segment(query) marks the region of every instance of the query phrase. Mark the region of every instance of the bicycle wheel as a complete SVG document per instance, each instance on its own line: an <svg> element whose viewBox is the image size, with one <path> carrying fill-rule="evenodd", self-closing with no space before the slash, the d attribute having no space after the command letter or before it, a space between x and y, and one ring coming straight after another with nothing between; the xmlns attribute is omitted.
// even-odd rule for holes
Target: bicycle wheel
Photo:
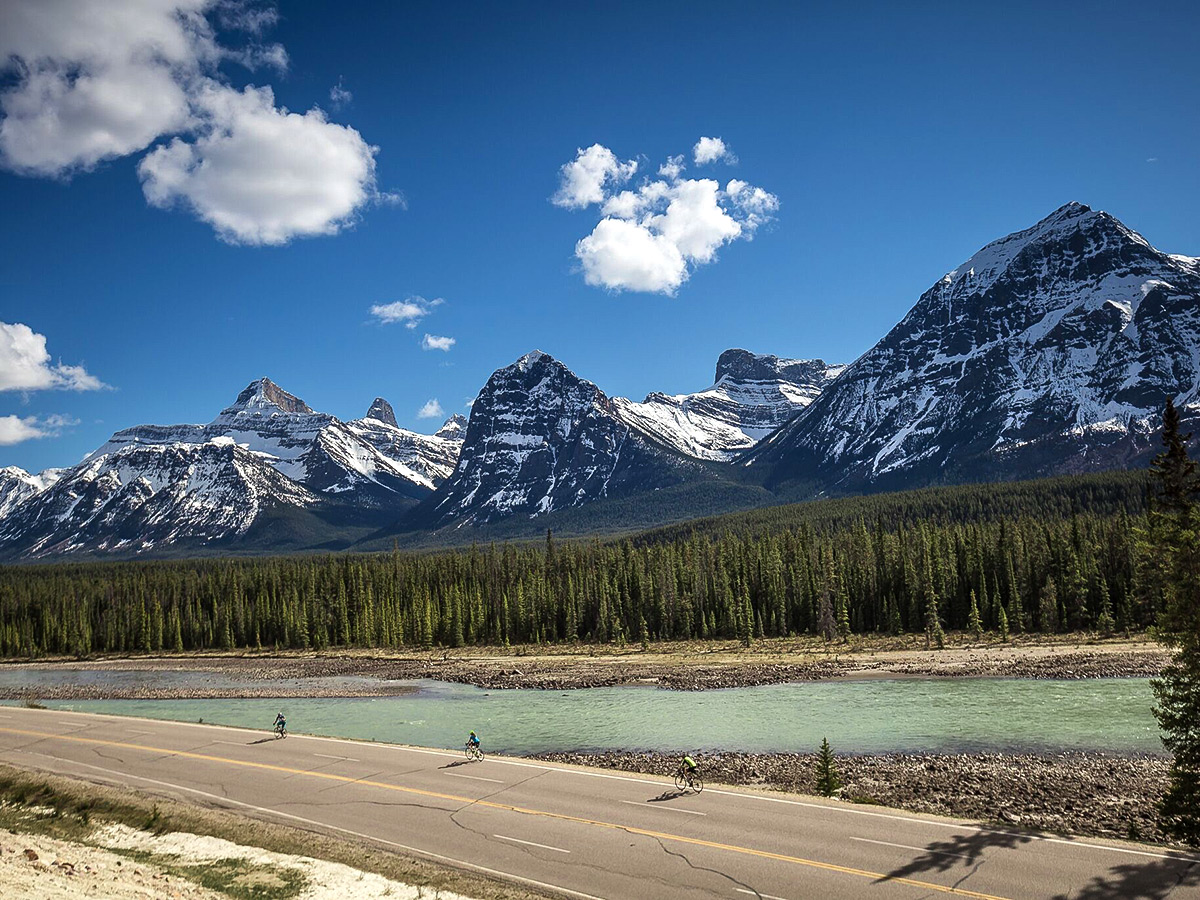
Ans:
<svg viewBox="0 0 1200 900"><path fill-rule="evenodd" d="M688 782L684 773L680 771L675 774L674 782L677 790L681 792L685 791L688 786Z"/></svg>
<svg viewBox="0 0 1200 900"><path fill-rule="evenodd" d="M703 791L703 783L701 777L697 774L692 776L692 790L696 793Z"/></svg>

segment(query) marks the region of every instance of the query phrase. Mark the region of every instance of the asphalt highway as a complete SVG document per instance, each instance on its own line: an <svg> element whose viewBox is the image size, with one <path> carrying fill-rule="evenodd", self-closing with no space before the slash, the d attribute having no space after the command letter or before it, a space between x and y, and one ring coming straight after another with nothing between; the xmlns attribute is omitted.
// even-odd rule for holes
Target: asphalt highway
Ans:
<svg viewBox="0 0 1200 900"><path fill-rule="evenodd" d="M349 837L586 900L666 897L789 900L816 898L1069 898L1073 900L1200 898L1200 854L1174 853L1150 846L1092 839L1069 839L873 807L780 794L708 787L701 794L679 795L669 779L609 773L502 757L469 764L460 752L297 735L276 741L269 733L214 726L0 706L0 760L18 767L53 772L237 810L249 815Z"/></svg>

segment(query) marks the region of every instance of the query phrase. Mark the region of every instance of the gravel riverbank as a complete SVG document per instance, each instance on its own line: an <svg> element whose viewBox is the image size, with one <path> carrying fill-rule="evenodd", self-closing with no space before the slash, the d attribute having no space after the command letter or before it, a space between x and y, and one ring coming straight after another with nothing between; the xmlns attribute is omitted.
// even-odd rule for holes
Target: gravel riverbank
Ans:
<svg viewBox="0 0 1200 900"><path fill-rule="evenodd" d="M1154 807L1166 787L1168 760L1156 757L1124 757L1090 753L1068 753L1049 755L1021 754L875 755L836 757L844 787L840 795L848 801L877 804L919 812L952 816L1047 832L1163 842ZM758 787L815 795L815 754L709 753L695 755L708 782ZM651 753L610 752L541 754L537 759L666 776L673 773L679 759Z"/></svg>
<svg viewBox="0 0 1200 900"><path fill-rule="evenodd" d="M652 685L675 690L702 690L792 682L885 678L944 678L997 677L1060 679L1156 676L1168 657L1160 647L1146 642L961 644L937 652L906 645L897 648L764 642L763 646L745 651L735 645L693 644L619 650L608 648L519 648L506 652L471 649L390 655L365 651L231 655L193 655L0 663L0 699L207 699L212 698L393 696L411 690L400 681L434 679L474 685L491 690L516 689L566 690L631 684ZM171 684L182 678L139 679L120 685L104 679L105 673L167 673L186 677L187 685ZM16 685L2 675L16 669L71 676Z"/></svg>

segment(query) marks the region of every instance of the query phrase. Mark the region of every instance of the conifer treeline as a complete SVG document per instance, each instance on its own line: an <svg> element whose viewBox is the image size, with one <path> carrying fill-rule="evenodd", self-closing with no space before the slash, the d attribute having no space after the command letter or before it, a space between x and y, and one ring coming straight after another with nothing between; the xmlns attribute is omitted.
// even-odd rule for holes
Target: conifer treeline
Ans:
<svg viewBox="0 0 1200 900"><path fill-rule="evenodd" d="M947 524L888 527L883 517L819 531L809 522L772 530L680 533L648 543L560 542L549 537L542 545L496 545L430 555L404 554L11 566L0 569L0 656L257 647L316 648L355 646L395 648L570 641L600 642L708 638L752 640L762 636L956 630L1036 631L1138 629L1154 621L1135 580L1134 533L1144 516L1121 508L1050 519L1029 514Z"/></svg>

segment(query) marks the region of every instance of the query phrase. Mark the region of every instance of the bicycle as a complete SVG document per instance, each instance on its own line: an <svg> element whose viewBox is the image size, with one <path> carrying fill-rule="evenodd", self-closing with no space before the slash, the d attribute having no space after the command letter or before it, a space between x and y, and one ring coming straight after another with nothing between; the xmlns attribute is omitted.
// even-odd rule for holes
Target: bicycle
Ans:
<svg viewBox="0 0 1200 900"><path fill-rule="evenodd" d="M484 760L484 754L479 745L468 742L464 748L466 759L471 762L480 762Z"/></svg>
<svg viewBox="0 0 1200 900"><path fill-rule="evenodd" d="M690 790L696 793L700 793L703 789L703 782L698 770L692 770L681 764L675 775L675 785L678 791L683 792Z"/></svg>
<svg viewBox="0 0 1200 900"><path fill-rule="evenodd" d="M285 724L286 723L280 722L274 726L273 731L277 739L281 739L287 736L287 732Z"/></svg>

